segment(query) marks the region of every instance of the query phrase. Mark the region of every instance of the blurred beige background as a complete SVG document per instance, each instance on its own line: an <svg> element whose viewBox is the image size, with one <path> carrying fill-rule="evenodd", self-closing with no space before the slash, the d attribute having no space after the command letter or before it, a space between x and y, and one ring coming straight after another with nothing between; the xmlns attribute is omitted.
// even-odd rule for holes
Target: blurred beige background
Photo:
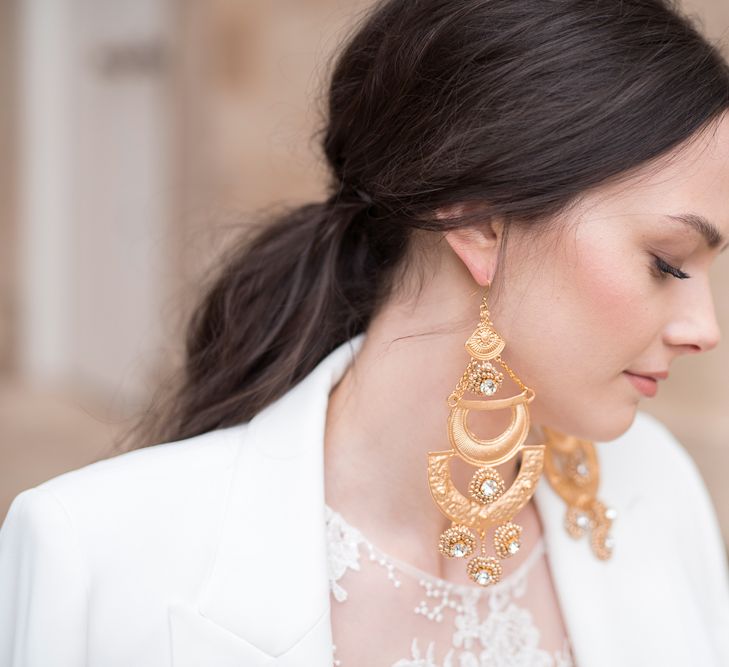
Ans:
<svg viewBox="0 0 729 667"><path fill-rule="evenodd" d="M158 381L180 359L184 321L202 272L211 265L247 213L281 202L300 203L323 196L324 174L312 134L320 118L327 57L368 1L347 0L0 0L0 286L0 521L18 491L109 454L113 437L127 427ZM640 406L662 419L689 450L707 481L729 545L729 341L729 262L721 258L713 271L714 293L724 340L711 354L679 359L657 397ZM729 4L725 0L687 0L685 6L700 19L706 35L728 46Z"/></svg>

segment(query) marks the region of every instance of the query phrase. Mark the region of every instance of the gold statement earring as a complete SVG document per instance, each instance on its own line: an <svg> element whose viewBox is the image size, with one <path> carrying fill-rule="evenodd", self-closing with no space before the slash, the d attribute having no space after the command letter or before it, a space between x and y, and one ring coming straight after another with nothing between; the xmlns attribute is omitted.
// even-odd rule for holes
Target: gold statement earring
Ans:
<svg viewBox="0 0 729 667"><path fill-rule="evenodd" d="M545 471L550 484L567 505L565 520L565 527L569 535L575 538L579 538L588 533L592 550L599 559L606 560L611 557L614 546L614 539L609 531L617 515L616 509L607 506L596 498L599 482L599 467L594 443L563 434L543 426L541 428L547 439L545 463Z"/></svg>
<svg viewBox="0 0 729 667"><path fill-rule="evenodd" d="M523 384L500 356L506 345L491 321L486 299L490 285L487 285L480 308L480 322L464 345L471 359L447 402L449 407L448 430L451 450L428 452L428 478L431 495L440 510L453 524L441 534L438 545L440 553L447 558L469 558L466 568L469 578L482 587L498 582L502 573L501 561L519 552L522 528L511 520L530 500L544 468L551 484L568 505L565 523L569 535L578 538L591 529L593 550L599 558L608 558L613 544L608 531L616 514L594 498L598 484L598 467L593 443L569 437L543 427L547 440L547 444L523 445L529 433L530 421L527 405L535 398L534 391ZM512 420L506 430L494 438L479 438L468 428L467 419L470 410L499 410L511 408ZM449 464L454 455L478 469L473 474L466 497L456 488L451 478ZM485 400L463 399L468 390L480 397L492 397L501 387L504 376L490 361L497 361L521 389L521 393L508 398ZM496 467L520 455L521 461L516 479L508 489ZM495 526L492 542L496 556L487 554L486 533ZM480 538L480 554L475 556L477 537Z"/></svg>

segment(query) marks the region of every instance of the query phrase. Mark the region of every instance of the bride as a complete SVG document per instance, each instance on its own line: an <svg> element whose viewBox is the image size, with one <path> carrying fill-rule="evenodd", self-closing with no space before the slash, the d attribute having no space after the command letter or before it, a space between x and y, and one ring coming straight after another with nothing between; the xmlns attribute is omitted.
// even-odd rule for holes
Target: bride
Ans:
<svg viewBox="0 0 729 667"><path fill-rule="evenodd" d="M729 665L729 575L715 512L696 466L668 428L638 406L655 395L678 357L712 351L721 340L708 275L729 239L729 67L716 49L669 0L388 0L376 3L344 44L331 73L322 149L331 177L328 198L292 209L250 230L222 261L189 325L183 382L141 429L131 450L51 479L16 496L0 533L0 664L17 667L126 667L395 665L399 667Z"/></svg>

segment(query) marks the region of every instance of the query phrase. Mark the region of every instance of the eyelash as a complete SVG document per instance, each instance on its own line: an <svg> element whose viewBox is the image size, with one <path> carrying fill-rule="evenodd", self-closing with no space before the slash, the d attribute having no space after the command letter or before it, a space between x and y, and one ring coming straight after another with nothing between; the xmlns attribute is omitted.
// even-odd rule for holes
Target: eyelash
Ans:
<svg viewBox="0 0 729 667"><path fill-rule="evenodd" d="M686 279L691 277L690 275L668 264L660 258L654 255L655 259L655 265L659 272L659 278L666 279L668 274L669 274L679 279Z"/></svg>

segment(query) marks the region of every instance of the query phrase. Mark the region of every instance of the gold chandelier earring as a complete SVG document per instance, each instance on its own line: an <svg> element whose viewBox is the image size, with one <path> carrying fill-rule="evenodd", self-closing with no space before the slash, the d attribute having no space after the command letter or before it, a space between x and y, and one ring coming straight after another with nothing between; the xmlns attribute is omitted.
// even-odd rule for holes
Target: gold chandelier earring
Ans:
<svg viewBox="0 0 729 667"><path fill-rule="evenodd" d="M487 305L488 283L480 308L480 321L464 345L471 358L455 389L446 400L449 407L448 430L451 450L428 452L428 480L431 494L438 508L452 523L441 535L437 547L445 558L468 558L466 568L469 579L483 587L498 582L502 573L501 561L519 552L522 527L511 520L528 503L544 469L551 485L567 504L565 526L569 535L576 538L590 532L592 549L599 559L609 558L613 546L609 530L616 513L596 499L599 476L594 444L542 427L546 440L544 444L524 445L531 424L527 405L536 397L534 391L524 385L500 356L507 344L494 328ZM479 438L468 428L467 419L470 410L489 411L511 408L511 422L504 432L493 438ZM468 497L457 489L451 478L449 464L454 455L476 468L468 488ZM481 400L498 393L505 377L491 362L497 362L523 391L507 398ZM517 457L521 460L516 478L508 490L502 476L495 467ZM494 527L492 543L495 556L487 554L486 534ZM464 399L467 390L476 395L478 399ZM481 552L476 555L479 538Z"/></svg>

